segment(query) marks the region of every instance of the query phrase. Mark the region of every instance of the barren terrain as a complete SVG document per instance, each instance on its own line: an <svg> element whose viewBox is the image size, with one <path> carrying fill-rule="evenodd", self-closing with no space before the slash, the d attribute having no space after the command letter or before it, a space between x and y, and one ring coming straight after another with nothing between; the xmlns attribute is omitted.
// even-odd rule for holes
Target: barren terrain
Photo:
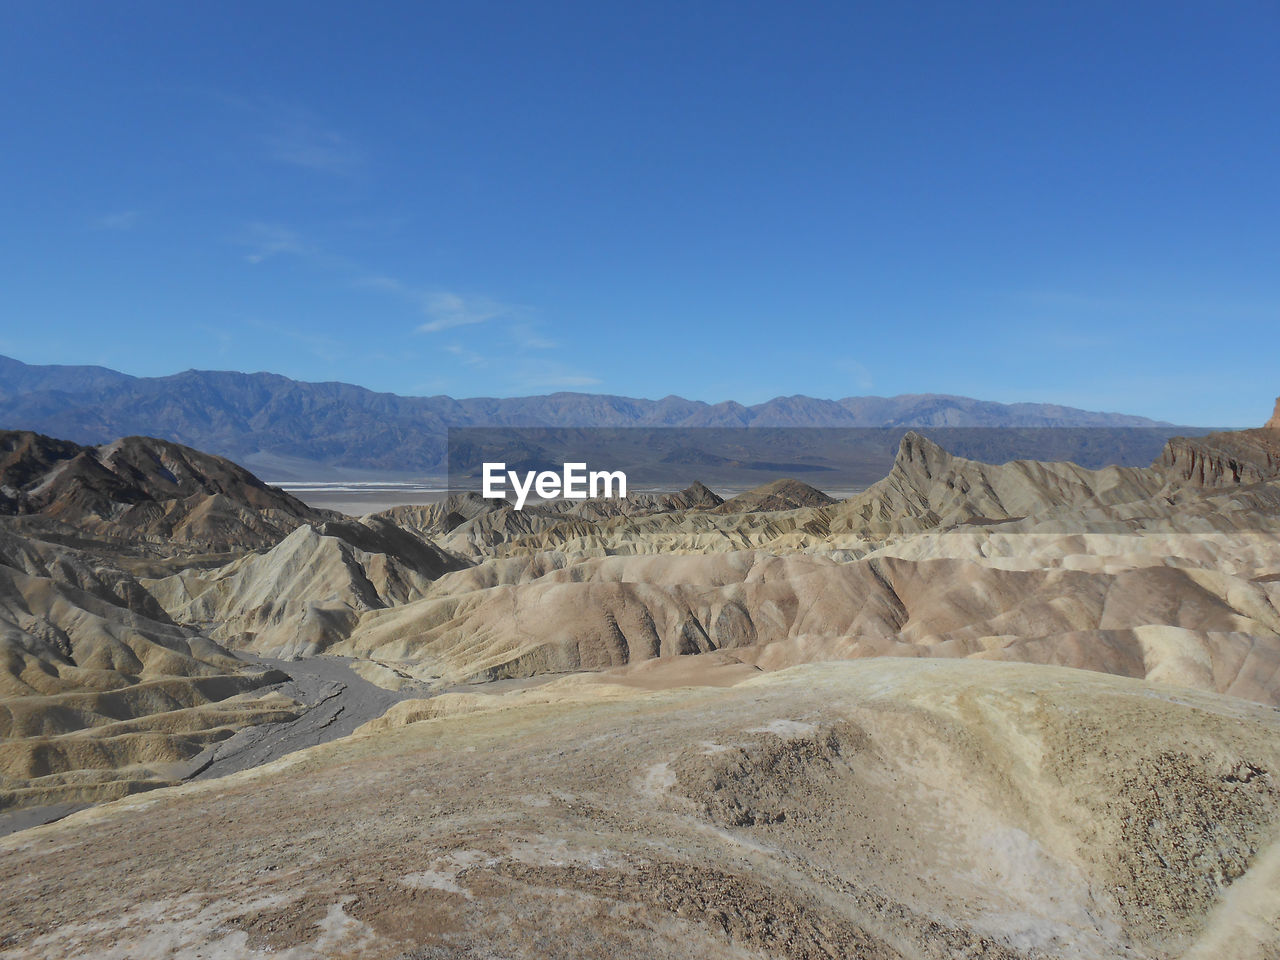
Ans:
<svg viewBox="0 0 1280 960"><path fill-rule="evenodd" d="M0 802L15 832L1 842L8 881L0 890L0 957L294 956L405 957L1275 957L1280 951L1280 434L1273 428L1171 441L1153 467L1089 470L1067 463L965 461L910 433L885 479L842 501L790 479L725 500L703 486L616 502L543 503L521 511L465 494L352 519L314 510L219 459L140 437L91 449L25 434L7 434L0 556Z"/></svg>

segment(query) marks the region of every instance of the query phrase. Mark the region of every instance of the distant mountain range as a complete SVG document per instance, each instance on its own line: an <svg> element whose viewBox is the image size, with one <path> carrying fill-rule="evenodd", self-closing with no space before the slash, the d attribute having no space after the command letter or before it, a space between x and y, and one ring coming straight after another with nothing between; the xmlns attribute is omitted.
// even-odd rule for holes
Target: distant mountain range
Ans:
<svg viewBox="0 0 1280 960"><path fill-rule="evenodd" d="M274 374L191 370L166 377L136 377L98 366L30 365L0 355L0 428L31 430L84 444L100 444L129 434L158 437L231 458L272 479L342 476L440 473L449 426L658 427L1175 427L1171 424L1142 417L1037 403L1004 404L939 394L819 399L803 396L780 397L750 407L731 401L712 404L671 396L656 400L567 392L520 398L405 397L339 382L309 383Z"/></svg>

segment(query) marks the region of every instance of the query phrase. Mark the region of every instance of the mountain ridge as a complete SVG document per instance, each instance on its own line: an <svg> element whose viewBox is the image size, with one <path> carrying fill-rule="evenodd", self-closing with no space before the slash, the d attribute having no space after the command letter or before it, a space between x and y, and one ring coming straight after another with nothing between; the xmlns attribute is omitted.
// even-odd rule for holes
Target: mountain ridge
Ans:
<svg viewBox="0 0 1280 960"><path fill-rule="evenodd" d="M239 460L261 471L286 460L384 472L433 471L445 461L447 428L473 426L672 427L1058 427L1176 427L1169 423L1130 415L1082 410L1053 404L1022 403L1004 404L945 394L907 394L896 397L846 397L837 401L793 394L748 406L730 400L713 404L669 395L658 400L569 392L511 398L408 397L336 381L306 382L271 373L190 370L163 377L136 377L98 366L31 365L0 355L0 427L35 431L85 444L100 444L121 436L154 436Z"/></svg>

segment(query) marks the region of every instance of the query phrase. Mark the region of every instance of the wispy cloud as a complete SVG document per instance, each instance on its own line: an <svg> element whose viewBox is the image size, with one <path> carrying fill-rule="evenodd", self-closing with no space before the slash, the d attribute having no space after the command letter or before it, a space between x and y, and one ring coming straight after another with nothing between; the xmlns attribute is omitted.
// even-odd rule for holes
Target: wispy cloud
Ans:
<svg viewBox="0 0 1280 960"><path fill-rule="evenodd" d="M205 343L216 344L216 353L220 356L227 356L237 344L237 339L227 328L201 323L192 325L194 329L200 330Z"/></svg>
<svg viewBox="0 0 1280 960"><path fill-rule="evenodd" d="M433 292L422 297L422 309L429 319L418 327L419 332L434 333L459 327L484 323L498 318L516 315L524 309L517 305L505 304L486 297L463 296L452 292Z"/></svg>
<svg viewBox="0 0 1280 960"><path fill-rule="evenodd" d="M509 332L512 339L521 349L532 350L547 350L557 348L559 343L544 336L531 323L514 323L509 326Z"/></svg>
<svg viewBox="0 0 1280 960"><path fill-rule="evenodd" d="M262 138L270 157L278 162L332 175L350 175L365 162L365 151L348 137L307 114L294 110L291 115L277 118L275 128Z"/></svg>
<svg viewBox="0 0 1280 960"><path fill-rule="evenodd" d="M406 296L414 295L414 291L397 279L383 275L370 275L358 278L354 282L356 286L382 292Z"/></svg>
<svg viewBox="0 0 1280 960"><path fill-rule="evenodd" d="M100 230L123 231L131 230L138 223L140 216L139 212L135 210L122 210L105 215L93 221L93 227Z"/></svg>
<svg viewBox="0 0 1280 960"><path fill-rule="evenodd" d="M453 374L433 381L433 389L451 391L458 395L476 395L475 377L483 372L487 378L495 371L501 371L502 389L526 391L532 393L555 390L572 390L596 387L603 383L600 379L550 357L529 355L510 340L500 338L486 342L494 348L483 353L457 342L442 345L443 351L457 360Z"/></svg>
<svg viewBox="0 0 1280 960"><path fill-rule="evenodd" d="M487 358L476 352L456 343L445 345L444 350L449 353L457 357L461 362L471 366L486 366L488 362Z"/></svg>
<svg viewBox="0 0 1280 960"><path fill-rule="evenodd" d="M432 334L500 319L519 322L510 324L507 339L527 349L544 349L556 346L554 342L541 336L531 323L520 320L533 312L528 306L500 301L491 297L437 289L426 289L409 284L389 275L369 272L347 258L330 253L295 229L281 224L258 221L247 224L240 241L248 250L244 258L254 265L281 255L303 257L315 261L332 271L353 275L351 282L356 287L390 295L408 302L428 318L416 327L417 332Z"/></svg>
<svg viewBox="0 0 1280 960"><path fill-rule="evenodd" d="M291 228L282 225L262 222L255 222L247 225L246 232L241 239L242 245L248 248L245 258L249 263L258 264L280 255L303 256L316 256L319 252L315 246L304 239L301 234Z"/></svg>
<svg viewBox="0 0 1280 960"><path fill-rule="evenodd" d="M304 105L267 96L247 97L217 92L206 92L206 96L224 109L235 114L238 128L248 131L245 144L270 161L335 176L352 176L368 162L368 152L358 141L321 113Z"/></svg>
<svg viewBox="0 0 1280 960"><path fill-rule="evenodd" d="M874 381L870 369L859 361L845 358L836 360L834 366L846 374L851 376L858 389L862 391L869 391L874 389Z"/></svg>
<svg viewBox="0 0 1280 960"><path fill-rule="evenodd" d="M1218 320L1235 319L1244 320L1275 317L1278 307L1274 301L1241 301L1228 291L1223 291L1221 296L1209 299L1183 296L1176 290L1143 290L1123 291L1117 294L1053 289L1025 289L1006 292L1005 299L1019 307L1029 308L1075 319L1085 318L1109 321L1115 318L1158 316L1166 321L1176 318L1196 320L1206 318Z"/></svg>
<svg viewBox="0 0 1280 960"><path fill-rule="evenodd" d="M509 357L503 368L509 370L510 383L518 389L531 391L580 389L600 386L602 382L599 378L580 369L548 356L534 356L522 354Z"/></svg>
<svg viewBox="0 0 1280 960"><path fill-rule="evenodd" d="M485 295L414 285L389 274L371 272L364 266L331 251L300 231L281 224L260 221L247 224L239 241L246 249L245 260L255 265L280 257L300 257L324 268L328 275L344 275L352 286L401 301L426 319L411 329L433 336L432 341L453 371L430 382L430 389L467 392L482 371L488 377L498 371L505 388L531 391L587 389L601 385L601 379L559 361L552 353L560 344L540 332L535 308ZM337 361L348 348L324 337L308 337L293 331L276 330L277 335L292 337L322 359ZM450 333L436 341L433 335ZM483 325L492 325L482 331L475 329Z"/></svg>
<svg viewBox="0 0 1280 960"><path fill-rule="evenodd" d="M351 354L351 342L311 330L296 329L276 322L259 318L246 318L243 322L247 325L268 334L291 341L316 358L330 363L337 364L349 359Z"/></svg>

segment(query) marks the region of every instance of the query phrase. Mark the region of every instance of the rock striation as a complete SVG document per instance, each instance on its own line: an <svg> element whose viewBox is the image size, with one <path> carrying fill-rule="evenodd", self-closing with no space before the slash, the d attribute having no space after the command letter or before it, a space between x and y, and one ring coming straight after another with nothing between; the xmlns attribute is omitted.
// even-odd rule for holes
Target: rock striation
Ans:
<svg viewBox="0 0 1280 960"><path fill-rule="evenodd" d="M385 518L371 517L300 526L268 551L248 554L224 567L186 570L166 578L145 581L146 588L176 621L193 626L225 645L275 657L313 656L346 639L363 613L409 602L425 594L430 584L444 573L464 567L465 563Z"/></svg>
<svg viewBox="0 0 1280 960"><path fill-rule="evenodd" d="M1169 440L1156 466L1168 472L1174 480L1207 487L1230 487L1262 483L1280 478L1280 426L1280 397L1275 412L1261 429L1214 433L1195 438L1177 437Z"/></svg>
<svg viewBox="0 0 1280 960"><path fill-rule="evenodd" d="M1213 434L1199 438L1173 438L1168 443L1157 464L1176 480L1206 487L1225 487L1263 483L1280 477L1280 441L1273 430L1263 429L1227 434Z"/></svg>
<svg viewBox="0 0 1280 960"><path fill-rule="evenodd" d="M843 502L794 480L776 481L725 502L701 483L674 494L636 494L624 501L550 502L519 510L469 494L356 519L308 513L226 461L131 441L92 449L26 434L7 451L11 499L30 512L3 517L11 604L8 609L9 698L72 697L138 688L116 716L133 725L171 724L165 763L233 730L257 709L292 710L260 679L208 703L208 674L240 678L253 671L236 657L352 656L358 675L392 687L486 681L535 682L563 672L629 670L712 656L730 657L743 670L777 670L809 662L888 656L1023 662L1072 667L1277 704L1280 695L1280 481L1217 485L1195 482L1169 466L1091 470L1067 462L986 463L953 455L921 434L906 435L885 478ZM192 534L190 503L219 497L235 504L246 546L217 554L218 536ZM109 779L147 755L120 749L49 762ZM41 767L16 765L5 789L32 798ZM1260 430L1215 436L1216 446L1258 450ZM210 710L243 695L247 706L222 711L215 725L183 710ZM158 505L159 516L189 519L167 526L140 521L139 505ZM30 713L56 715L60 704L30 699ZM166 782L154 764L137 784ZM172 701L147 693L160 680Z"/></svg>
<svg viewBox="0 0 1280 960"><path fill-rule="evenodd" d="M477 942L506 957L546 956L548 942L570 955L1051 958L1273 957L1280 942L1280 790L1280 479L1266 472L1273 429L1201 437L1151 468L1089 470L1075 464L959 458L918 433L905 436L885 477L839 503L795 480L772 483L725 502L700 483L674 494L531 506L523 511L468 495L358 518L308 513L227 461L135 439L92 449L22 433L2 449L8 511L0 520L0 811L121 798L0 843L10 882L0 887L5 956L190 955L465 956ZM243 772L226 781L183 782L205 764ZM209 500L227 504L225 525L199 521ZM312 747L262 766L284 742Z"/></svg>
<svg viewBox="0 0 1280 960"><path fill-rule="evenodd" d="M24 806L113 798L177 781L184 761L245 725L295 716L298 705L285 697L264 695L285 676L244 663L198 631L174 622L137 579L89 554L64 545L15 536L0 529L0 810Z"/></svg>

